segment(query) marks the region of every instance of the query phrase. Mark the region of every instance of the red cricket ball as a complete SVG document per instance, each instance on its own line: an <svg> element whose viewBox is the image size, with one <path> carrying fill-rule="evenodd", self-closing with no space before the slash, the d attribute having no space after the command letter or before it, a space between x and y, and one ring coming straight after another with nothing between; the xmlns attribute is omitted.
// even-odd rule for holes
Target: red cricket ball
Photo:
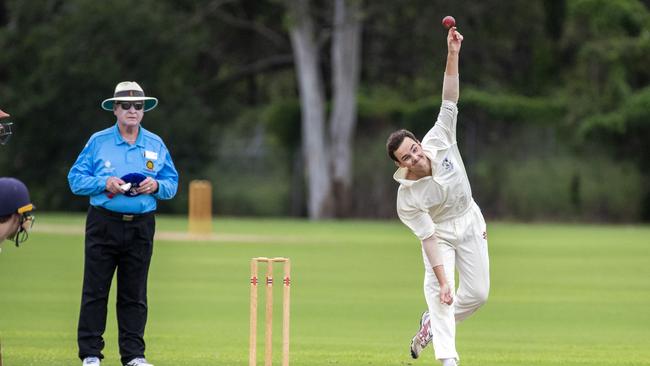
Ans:
<svg viewBox="0 0 650 366"><path fill-rule="evenodd" d="M442 25L447 29L448 29L455 26L456 22L453 16L445 16L442 20Z"/></svg>

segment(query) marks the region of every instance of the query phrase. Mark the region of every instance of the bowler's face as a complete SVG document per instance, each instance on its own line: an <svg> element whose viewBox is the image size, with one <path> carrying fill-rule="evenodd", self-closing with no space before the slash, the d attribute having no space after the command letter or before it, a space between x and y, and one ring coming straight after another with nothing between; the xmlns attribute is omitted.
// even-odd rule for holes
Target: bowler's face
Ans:
<svg viewBox="0 0 650 366"><path fill-rule="evenodd" d="M125 127L137 127L141 121L143 117L144 113L144 108L136 109L137 104L143 105L145 101L139 101L126 103L115 101L114 114L117 118L118 122ZM128 105L128 109L124 108L127 103Z"/></svg>
<svg viewBox="0 0 650 366"><path fill-rule="evenodd" d="M406 137L394 153L395 156L398 160L398 166L406 168L415 173L428 173L430 170L430 163L423 151L420 143L408 137Z"/></svg>

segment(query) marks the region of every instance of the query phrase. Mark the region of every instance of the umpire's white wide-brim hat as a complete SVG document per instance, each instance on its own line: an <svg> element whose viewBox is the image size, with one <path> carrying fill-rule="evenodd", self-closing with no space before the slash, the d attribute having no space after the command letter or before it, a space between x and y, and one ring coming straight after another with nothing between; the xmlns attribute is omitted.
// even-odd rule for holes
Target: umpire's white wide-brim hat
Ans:
<svg viewBox="0 0 650 366"><path fill-rule="evenodd" d="M133 81L123 81L116 85L113 98L106 99L101 103L101 107L105 110L112 111L113 107L115 101L144 101L144 111L146 112L155 108L158 103L158 99L154 97L147 97L139 84Z"/></svg>

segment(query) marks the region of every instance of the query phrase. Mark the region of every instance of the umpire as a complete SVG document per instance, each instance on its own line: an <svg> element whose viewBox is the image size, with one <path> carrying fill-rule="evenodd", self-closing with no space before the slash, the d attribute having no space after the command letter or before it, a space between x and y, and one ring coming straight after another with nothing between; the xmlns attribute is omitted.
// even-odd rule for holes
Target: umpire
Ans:
<svg viewBox="0 0 650 366"><path fill-rule="evenodd" d="M84 366L100 366L104 345L103 334L105 330L108 296L114 272L117 268L117 297L116 310L119 332L119 346L122 364L126 366L152 366L145 359L144 333L147 317L147 279L153 248L157 200L172 199L177 192L178 176L169 152L161 138L140 126L144 113L155 108L158 102L157 98L147 97L138 82L118 82L113 97L103 101L101 105L104 110L112 111L117 120L115 125L92 135L69 172L68 179L73 194L91 196L86 222L85 254L83 288L78 328L79 356Z"/></svg>

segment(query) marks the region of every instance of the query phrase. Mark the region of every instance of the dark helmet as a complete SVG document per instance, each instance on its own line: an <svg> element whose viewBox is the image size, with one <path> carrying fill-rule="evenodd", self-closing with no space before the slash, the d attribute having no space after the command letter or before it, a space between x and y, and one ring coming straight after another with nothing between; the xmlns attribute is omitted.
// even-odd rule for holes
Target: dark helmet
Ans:
<svg viewBox="0 0 650 366"><path fill-rule="evenodd" d="M24 183L17 179L8 177L2 177L0 180L0 217L16 213L17 214L23 214L34 210L35 206L31 203L28 190Z"/></svg>

